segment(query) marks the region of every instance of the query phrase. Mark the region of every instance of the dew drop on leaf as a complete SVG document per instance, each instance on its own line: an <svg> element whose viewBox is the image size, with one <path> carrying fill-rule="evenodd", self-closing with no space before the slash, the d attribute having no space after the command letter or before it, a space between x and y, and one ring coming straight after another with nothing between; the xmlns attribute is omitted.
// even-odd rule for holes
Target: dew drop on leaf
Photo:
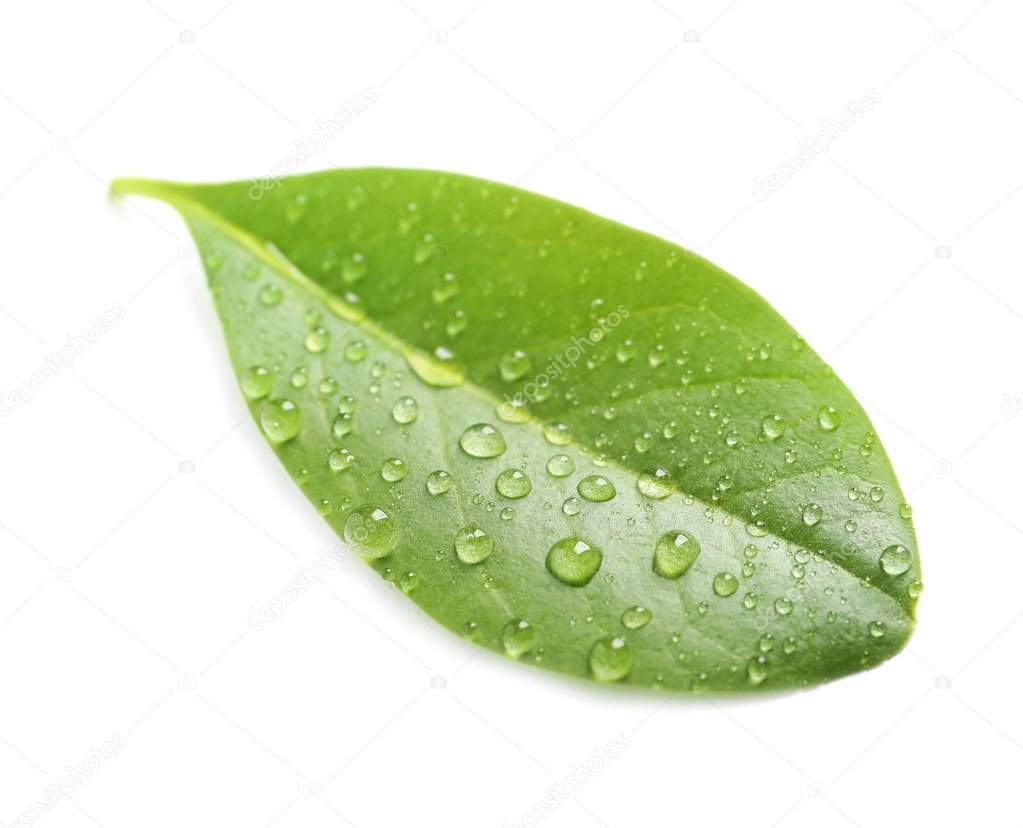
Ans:
<svg viewBox="0 0 1023 828"><path fill-rule="evenodd" d="M768 678L768 666L766 657L763 655L752 657L747 664L747 676L751 685L756 686L761 684Z"/></svg>
<svg viewBox="0 0 1023 828"><path fill-rule="evenodd" d="M672 484L671 477L668 471L661 467L641 473L637 481L637 490L646 497L657 500L667 498L672 492Z"/></svg>
<svg viewBox="0 0 1023 828"><path fill-rule="evenodd" d="M803 523L807 526L813 526L820 522L823 517L823 508L814 502L803 507L802 512L802 517Z"/></svg>
<svg viewBox="0 0 1023 828"><path fill-rule="evenodd" d="M653 569L655 573L663 577L673 579L681 577L692 565L700 554L700 546L697 540L687 532L679 530L666 533L656 543L653 560Z"/></svg>
<svg viewBox="0 0 1023 828"><path fill-rule="evenodd" d="M627 629L636 630L646 626L652 619L652 612L648 609L642 606L634 606L624 611L621 617L621 622Z"/></svg>
<svg viewBox="0 0 1023 828"><path fill-rule="evenodd" d="M312 353L323 353L330 346L331 336L328 330L321 326L313 329L308 332L305 339L305 348Z"/></svg>
<svg viewBox="0 0 1023 828"><path fill-rule="evenodd" d="M761 424L761 429L765 438L772 441L778 439L784 434L786 427L784 419L779 415L775 414L764 419Z"/></svg>
<svg viewBox="0 0 1023 828"><path fill-rule="evenodd" d="M575 464L571 457L565 454L555 454L549 458L546 468L549 474L554 477L559 478L565 477L571 474L575 471Z"/></svg>
<svg viewBox="0 0 1023 828"><path fill-rule="evenodd" d="M274 376L263 366L253 366L242 373L240 379L242 390L246 397L252 400L257 400L267 396L272 390L274 386Z"/></svg>
<svg viewBox="0 0 1023 828"><path fill-rule="evenodd" d="M437 496L450 490L453 484L452 476L446 471L442 470L437 470L430 473L426 480L426 488L430 495Z"/></svg>
<svg viewBox="0 0 1023 828"><path fill-rule="evenodd" d="M348 344L345 349L344 354L346 360L352 363L358 363L365 359L368 354L368 348L364 342L359 339Z"/></svg>
<svg viewBox="0 0 1023 828"><path fill-rule="evenodd" d="M547 569L561 582L574 587L579 587L587 585L600 568L603 556L600 550L581 539L574 536L557 541L550 549L546 559Z"/></svg>
<svg viewBox="0 0 1023 828"><path fill-rule="evenodd" d="M587 500L594 502L605 502L614 498L617 493L613 484L603 476L597 475L590 475L582 479L577 486L577 490L581 496Z"/></svg>
<svg viewBox="0 0 1023 828"><path fill-rule="evenodd" d="M408 474L408 466L401 458L393 457L385 460L381 467L381 477L388 482L399 482L404 479Z"/></svg>
<svg viewBox="0 0 1023 828"><path fill-rule="evenodd" d="M564 514L571 516L577 515L581 511L582 505L581 500L577 497L571 496L565 500L562 507Z"/></svg>
<svg viewBox="0 0 1023 828"><path fill-rule="evenodd" d="M393 518L381 508L368 504L359 507L350 513L344 525L343 534L346 541L361 558L372 560L388 556L396 546L399 534L397 525Z"/></svg>
<svg viewBox="0 0 1023 828"><path fill-rule="evenodd" d="M497 477L495 486L498 492L505 497L512 499L516 499L524 497L532 491L532 483L524 471L509 468L501 472Z"/></svg>
<svg viewBox="0 0 1023 828"><path fill-rule="evenodd" d="M355 463L355 458L351 451L345 448L338 448L331 451L328 455L328 466L332 472L339 473L347 470Z"/></svg>
<svg viewBox="0 0 1023 828"><path fill-rule="evenodd" d="M879 559L879 564L883 572L890 576L898 576L903 574L909 570L912 562L912 552L906 547L899 544L894 544L887 547L882 553Z"/></svg>
<svg viewBox="0 0 1023 828"><path fill-rule="evenodd" d="M627 677L635 665L635 655L631 647L625 639L620 637L607 637L596 642L591 649L588 658L590 668L594 676L598 681L607 682L613 682L621 680Z"/></svg>
<svg viewBox="0 0 1023 828"><path fill-rule="evenodd" d="M818 410L817 417L818 423L823 430L828 431L832 431L838 428L841 423L841 415L833 406L823 406Z"/></svg>
<svg viewBox="0 0 1023 828"><path fill-rule="evenodd" d="M346 436L352 432L354 427L354 419L352 414L348 413L343 413L336 416L332 425L332 432L336 439L340 439Z"/></svg>
<svg viewBox="0 0 1023 828"><path fill-rule="evenodd" d="M414 398L406 396L398 399L393 405L391 413L392 419L399 424L409 424L413 422L417 419L419 411L419 406L417 402Z"/></svg>
<svg viewBox="0 0 1023 828"><path fill-rule="evenodd" d="M534 627L526 620L517 619L509 622L502 630L502 645L507 654L516 658L520 657L531 651L536 645L538 636Z"/></svg>
<svg viewBox="0 0 1023 828"><path fill-rule="evenodd" d="M484 423L477 423L467 428L460 437L459 444L463 451L470 456L484 459L496 457L505 452L507 446L504 438L500 431L492 425Z"/></svg>
<svg viewBox="0 0 1023 828"><path fill-rule="evenodd" d="M261 408L259 417L261 426L264 432L270 440L276 443L281 443L292 439L298 435L302 426L302 412L298 405L288 399L276 399L265 403Z"/></svg>
<svg viewBox="0 0 1023 828"><path fill-rule="evenodd" d="M454 545L455 551L459 560L467 564L477 564L487 559L494 551L494 539L482 529L474 524L460 529L455 536Z"/></svg>
<svg viewBox="0 0 1023 828"><path fill-rule="evenodd" d="M567 424L560 422L553 422L544 425L543 429L543 433L546 440L553 445L563 446L572 443L572 438L571 429Z"/></svg>
<svg viewBox="0 0 1023 828"><path fill-rule="evenodd" d="M266 307L273 307L279 304L283 299L283 291L281 287L273 283L268 283L261 288L258 294L258 299L261 304Z"/></svg>
<svg viewBox="0 0 1023 828"><path fill-rule="evenodd" d="M713 592L720 597L728 597L734 594L738 588L738 579L730 573L724 572L720 572L714 578L712 584Z"/></svg>
<svg viewBox="0 0 1023 828"><path fill-rule="evenodd" d="M517 380L524 376L529 370L531 366L531 361L528 355L519 349L502 356L499 362L499 371L503 380L510 382Z"/></svg>

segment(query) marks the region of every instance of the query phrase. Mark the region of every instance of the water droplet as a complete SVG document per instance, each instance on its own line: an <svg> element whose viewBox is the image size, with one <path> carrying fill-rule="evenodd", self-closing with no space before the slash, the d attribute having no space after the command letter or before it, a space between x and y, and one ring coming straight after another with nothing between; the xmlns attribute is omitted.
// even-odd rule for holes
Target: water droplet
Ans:
<svg viewBox="0 0 1023 828"><path fill-rule="evenodd" d="M362 253L356 252L349 257L342 260L341 269L341 277L343 281L349 284L354 283L363 277L367 271L367 264Z"/></svg>
<svg viewBox="0 0 1023 828"><path fill-rule="evenodd" d="M454 546L457 557L465 564L476 564L480 563L490 556L494 550L494 540L482 529L475 525L470 525L460 530L455 537Z"/></svg>
<svg viewBox="0 0 1023 828"><path fill-rule="evenodd" d="M313 329L308 332L305 339L305 348L312 353L322 353L329 347L331 339L329 331L321 326Z"/></svg>
<svg viewBox="0 0 1023 828"><path fill-rule="evenodd" d="M620 637L607 637L596 642L591 649L588 657L590 669L597 680L604 682L613 682L621 680L628 676L635 663L635 654L626 640Z"/></svg>
<svg viewBox="0 0 1023 828"><path fill-rule="evenodd" d="M345 349L344 354L346 360L353 363L360 362L365 359L368 354L368 346L361 340L352 341Z"/></svg>
<svg viewBox="0 0 1023 828"><path fill-rule="evenodd" d="M261 366L253 366L244 372L240 378L240 383L242 390L246 397L252 400L261 399L269 394L274 386L274 377L267 369Z"/></svg>
<svg viewBox="0 0 1023 828"><path fill-rule="evenodd" d="M338 473L345 471L351 467L355 461L354 455L347 448L338 448L331 451L328 455L328 466L333 472Z"/></svg>
<svg viewBox="0 0 1023 828"><path fill-rule="evenodd" d="M409 349L404 353L406 361L411 369L421 380L434 387L454 387L462 385L465 380L465 369L452 352L442 346L437 346L432 355L417 349Z"/></svg>
<svg viewBox="0 0 1023 828"><path fill-rule="evenodd" d="M348 413L336 415L332 425L332 431L336 439L341 439L351 433L354 427L354 419L352 414Z"/></svg>
<svg viewBox="0 0 1023 828"><path fill-rule="evenodd" d="M399 424L409 424L413 422L417 419L419 411L419 406L417 402L414 398L406 396L398 399L394 404L392 408L391 415L395 422Z"/></svg>
<svg viewBox="0 0 1023 828"><path fill-rule="evenodd" d="M820 522L823 517L823 508L819 505L815 503L810 503L802 509L802 519L805 525L809 526L813 526Z"/></svg>
<svg viewBox="0 0 1023 828"><path fill-rule="evenodd" d="M570 427L566 424L561 422L552 422L544 425L543 431L545 439L551 444L560 446L567 445L572 442L572 436Z"/></svg>
<svg viewBox="0 0 1023 828"><path fill-rule="evenodd" d="M295 224L302 218L305 213L307 205L307 199L306 195L301 193L285 204L284 217L286 222L290 224Z"/></svg>
<svg viewBox="0 0 1023 828"><path fill-rule="evenodd" d="M692 565L700 554L700 545L694 537L685 531L672 531L663 535L656 543L653 560L653 569L655 573L663 577L673 579L681 577Z"/></svg>
<svg viewBox="0 0 1023 828"><path fill-rule="evenodd" d="M531 361L529 356L521 350L517 350L503 355L499 362L499 369L502 379L508 382L511 382L521 378L528 372L531 366Z"/></svg>
<svg viewBox="0 0 1023 828"><path fill-rule="evenodd" d="M478 458L492 458L504 453L507 447L503 435L494 426L484 423L478 423L471 426L464 431L459 441L460 447L470 456Z"/></svg>
<svg viewBox="0 0 1023 828"><path fill-rule="evenodd" d="M747 665L747 676L749 681L752 685L756 686L764 682L768 676L768 670L767 659L763 654L750 659Z"/></svg>
<svg viewBox="0 0 1023 828"><path fill-rule="evenodd" d="M605 502L613 499L616 495L616 490L613 484L601 475L590 475L582 479L577 486L577 490L581 496L587 500L594 502Z"/></svg>
<svg viewBox="0 0 1023 828"><path fill-rule="evenodd" d="M643 472L637 480L637 489L643 495L649 498L659 500L666 498L671 494L673 489L671 477L668 471L662 468L657 468L652 470Z"/></svg>
<svg viewBox="0 0 1023 828"><path fill-rule="evenodd" d="M298 389L304 388L308 383L309 377L308 369L304 367L298 367L292 374L290 378L291 385L295 388Z"/></svg>
<svg viewBox="0 0 1023 828"><path fill-rule="evenodd" d="M506 469L499 474L496 480L496 489L502 496L512 499L516 499L524 497L530 493L532 486L530 479L523 471L516 469Z"/></svg>
<svg viewBox="0 0 1023 828"><path fill-rule="evenodd" d="M581 511L582 505L581 500L575 496L571 496L563 502L562 510L565 514L571 516L577 515Z"/></svg>
<svg viewBox="0 0 1023 828"><path fill-rule="evenodd" d="M318 390L321 396L326 397L332 396L337 392L339 385L335 379L331 377L325 377L320 382L318 386Z"/></svg>
<svg viewBox="0 0 1023 828"><path fill-rule="evenodd" d="M871 621L868 625L868 630L871 637L876 638L882 638L886 633L886 625L880 621Z"/></svg>
<svg viewBox="0 0 1023 828"><path fill-rule="evenodd" d="M912 507L908 504L902 503L899 508L899 513L901 518L908 520L912 517Z"/></svg>
<svg viewBox="0 0 1023 828"><path fill-rule="evenodd" d="M817 417L820 427L826 431L834 431L841 423L841 415L834 407L828 406L823 406L818 410Z"/></svg>
<svg viewBox="0 0 1023 828"><path fill-rule="evenodd" d="M913 559L911 551L906 547L899 544L893 544L886 548L882 553L879 559L879 564L883 572L890 576L898 576L903 574L909 570Z"/></svg>
<svg viewBox="0 0 1023 828"><path fill-rule="evenodd" d="M426 487L428 492L432 495L436 496L444 493L450 490L453 484L453 480L451 476L447 471L441 470L437 470L430 473L426 480Z"/></svg>
<svg viewBox="0 0 1023 828"><path fill-rule="evenodd" d="M457 278L452 272L444 272L437 280L432 290L432 295L433 301L437 304L441 304L458 294L460 289Z"/></svg>
<svg viewBox="0 0 1023 828"><path fill-rule="evenodd" d="M714 593L720 597L727 597L732 595L737 591L739 584L738 579L730 573L722 572L716 575L713 580L712 585Z"/></svg>
<svg viewBox="0 0 1023 828"><path fill-rule="evenodd" d="M546 559L546 567L557 579L570 586L579 587L587 585L600 568L603 556L600 550L575 536L557 541L550 549Z"/></svg>
<svg viewBox="0 0 1023 828"><path fill-rule="evenodd" d="M764 419L761 424L761 429L765 438L772 441L781 437L784 433L786 428L786 424L783 418L779 414L774 414Z"/></svg>
<svg viewBox="0 0 1023 828"><path fill-rule="evenodd" d="M912 580L907 586L907 594L912 598L918 598L923 590L923 585L921 581L917 580Z"/></svg>
<svg viewBox="0 0 1023 828"><path fill-rule="evenodd" d="M276 399L268 402L263 405L260 412L260 423L264 432L271 441L280 443L292 439L298 435L302 426L302 412L298 405L288 399Z"/></svg>
<svg viewBox="0 0 1023 828"><path fill-rule="evenodd" d="M575 471L575 464L571 457L565 454L556 454L549 458L546 468L549 474L557 478L565 477L571 474Z"/></svg>
<svg viewBox="0 0 1023 828"><path fill-rule="evenodd" d="M621 617L621 622L627 629L634 630L639 629L647 625L652 619L652 612L647 608L640 606L634 606L624 611Z"/></svg>
<svg viewBox="0 0 1023 828"><path fill-rule="evenodd" d="M789 615L792 610L792 602L787 598L781 597L776 599L774 607L778 615L785 616Z"/></svg>
<svg viewBox="0 0 1023 828"><path fill-rule="evenodd" d="M536 645L538 636L536 631L528 621L517 619L509 622L502 630L502 644L506 653L513 657L518 658L532 650Z"/></svg>
<svg viewBox="0 0 1023 828"><path fill-rule="evenodd" d="M414 572L410 571L405 573L400 577L399 586L403 593L407 594L413 591L419 583L419 576Z"/></svg>
<svg viewBox="0 0 1023 828"><path fill-rule="evenodd" d="M401 458L393 457L385 460L381 467L381 477L388 482L399 482L404 479L408 474L408 468L406 463Z"/></svg>
<svg viewBox="0 0 1023 828"><path fill-rule="evenodd" d="M267 307L273 307L277 305L282 301L284 296L282 288L276 284L272 283L268 283L261 288L258 294L258 299L261 304Z"/></svg>
<svg viewBox="0 0 1023 828"><path fill-rule="evenodd" d="M396 546L399 534L397 524L384 510L372 505L363 505L352 512L345 521L343 532L345 540L356 552L361 557L369 560L383 558L390 554Z"/></svg>
<svg viewBox="0 0 1023 828"><path fill-rule="evenodd" d="M884 490L879 486L875 486L870 489L869 495L871 499L874 503L878 503L882 501L884 497Z"/></svg>
<svg viewBox="0 0 1023 828"><path fill-rule="evenodd" d="M345 395L340 398L337 408L339 413L344 414L354 414L357 406L357 402L355 398L350 395Z"/></svg>

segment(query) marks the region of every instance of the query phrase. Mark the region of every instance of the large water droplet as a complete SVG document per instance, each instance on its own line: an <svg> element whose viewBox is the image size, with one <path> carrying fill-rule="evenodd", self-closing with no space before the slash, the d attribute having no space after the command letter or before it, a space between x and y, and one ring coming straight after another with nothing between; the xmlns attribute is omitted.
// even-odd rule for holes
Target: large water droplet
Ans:
<svg viewBox="0 0 1023 828"><path fill-rule="evenodd" d="M893 544L886 548L882 553L879 559L879 564L882 570L889 576L898 576L903 574L909 570L913 560L912 553L907 547L899 544Z"/></svg>
<svg viewBox="0 0 1023 828"><path fill-rule="evenodd" d="M345 540L356 552L361 557L369 560L383 558L392 552L398 541L398 528L396 523L384 510L372 505L363 505L352 512L345 521L343 532Z"/></svg>
<svg viewBox="0 0 1023 828"><path fill-rule="evenodd" d="M494 426L484 423L478 423L471 426L464 431L459 441L460 447L470 456L478 458L492 458L504 453L507 447L503 435Z"/></svg>
<svg viewBox="0 0 1023 828"><path fill-rule="evenodd" d="M613 682L621 680L628 676L635 663L635 655L631 647L625 639L620 637L609 637L600 640L593 645L588 657L590 669L597 680L604 682Z"/></svg>
<svg viewBox="0 0 1023 828"><path fill-rule="evenodd" d="M499 362L499 369L502 379L509 382L519 379L525 375L529 370L531 366L531 361L529 356L524 351L517 350L503 355Z"/></svg>
<svg viewBox="0 0 1023 828"><path fill-rule="evenodd" d="M271 441L280 443L292 439L298 435L302 426L302 412L298 405L288 399L275 399L264 404L259 412L260 424L264 432Z"/></svg>
<svg viewBox="0 0 1023 828"><path fill-rule="evenodd" d="M516 499L524 497L530 493L532 486L530 479L523 471L516 469L506 469L499 474L496 480L496 489L502 496L512 499Z"/></svg>
<svg viewBox="0 0 1023 828"><path fill-rule="evenodd" d="M588 584L600 568L602 561L602 552L578 537L570 537L558 541L550 549L546 559L546 567L559 580L568 585L578 587Z"/></svg>
<svg viewBox="0 0 1023 828"><path fill-rule="evenodd" d="M605 502L613 499L616 495L616 490L613 484L603 476L597 475L591 475L582 479L577 486L577 490L582 497L593 502Z"/></svg>
<svg viewBox="0 0 1023 828"><path fill-rule="evenodd" d="M518 658L532 650L536 645L538 636L536 630L528 621L517 619L509 622L502 630L502 644L506 653L513 657Z"/></svg>
<svg viewBox="0 0 1023 828"><path fill-rule="evenodd" d="M460 529L455 536L454 546L457 557L465 564L476 564L480 563L490 556L494 550L494 540L482 529L474 524Z"/></svg>
<svg viewBox="0 0 1023 828"><path fill-rule="evenodd" d="M653 569L655 573L663 577L673 579L681 577L692 565L700 554L700 546L698 541L690 534L682 530L665 533L658 541L655 547L653 562Z"/></svg>
<svg viewBox="0 0 1023 828"><path fill-rule="evenodd" d="M546 440L553 445L567 445L572 442L572 436L570 427L566 424L561 422L546 423L543 428L543 433Z"/></svg>

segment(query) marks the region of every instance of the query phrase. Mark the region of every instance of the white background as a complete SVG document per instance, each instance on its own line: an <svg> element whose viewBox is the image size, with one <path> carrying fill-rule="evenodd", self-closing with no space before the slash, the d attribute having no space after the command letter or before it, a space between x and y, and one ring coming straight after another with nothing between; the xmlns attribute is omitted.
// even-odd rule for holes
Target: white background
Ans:
<svg viewBox="0 0 1023 828"><path fill-rule="evenodd" d="M0 421L0 549L0 825L13 822L95 748L118 737L124 745L41 819L46 826L480 826L514 824L617 736L629 745L539 823L547 826L718 825L879 827L900 824L1018 826L1023 737L1019 475L1022 381L1023 70L1018 41L1023 9L1008 0L868 0L858 3L644 0L609 2L380 0L376 2L120 0L97 4L66 1L7 4L0 39L0 220L5 247L0 288L0 391L8 394L43 368L45 358L118 304L127 315ZM335 539L279 466L243 410L209 296L181 221L154 201L109 202L106 185L117 174L211 181L263 175L294 151L294 143L368 87L378 99L302 170L373 164L447 169L520 184L697 248L762 292L833 365L870 411L915 510L926 586L910 648L882 667L805 693L750 699L673 697L603 688L523 668L448 635L358 561L349 558L260 632L247 629L249 608L269 601ZM874 87L882 101L763 202L752 197L753 182L784 164L804 140ZM574 151L556 151L557 137L574 138Z"/></svg>

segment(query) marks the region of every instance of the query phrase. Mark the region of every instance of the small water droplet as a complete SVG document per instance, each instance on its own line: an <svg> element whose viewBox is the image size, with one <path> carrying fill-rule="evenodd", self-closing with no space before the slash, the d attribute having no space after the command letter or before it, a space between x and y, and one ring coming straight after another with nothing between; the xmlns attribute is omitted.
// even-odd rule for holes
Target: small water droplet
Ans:
<svg viewBox="0 0 1023 828"><path fill-rule="evenodd" d="M351 433L354 427L354 419L352 414L348 413L338 414L335 418L332 425L332 431L336 439L341 439Z"/></svg>
<svg viewBox="0 0 1023 828"><path fill-rule="evenodd" d="M767 659L763 654L750 659L747 665L747 676L750 683L755 686L762 684L768 678L768 670Z"/></svg>
<svg viewBox="0 0 1023 828"><path fill-rule="evenodd" d="M912 552L905 546L898 544L894 544L887 547L882 553L879 559L879 564L883 572L890 576L898 576L903 574L909 570L913 559Z"/></svg>
<svg viewBox="0 0 1023 828"><path fill-rule="evenodd" d="M838 428L841 423L841 416L838 410L830 406L823 406L818 410L817 417L820 427L826 431L832 431Z"/></svg>
<svg viewBox="0 0 1023 828"><path fill-rule="evenodd" d="M532 489L532 484L526 473L520 470L510 468L501 472L497 477L495 486L498 492L505 497L512 499L522 498L529 494Z"/></svg>
<svg viewBox="0 0 1023 828"><path fill-rule="evenodd" d="M517 658L523 656L535 647L538 637L536 630L528 621L517 619L509 622L502 630L502 644L506 653L511 656Z"/></svg>
<svg viewBox="0 0 1023 828"><path fill-rule="evenodd" d="M381 467L381 477L388 482L399 482L404 479L408 474L408 466L401 458L393 457L385 460Z"/></svg>
<svg viewBox="0 0 1023 828"><path fill-rule="evenodd" d="M344 352L345 359L353 363L360 362L365 359L368 354L368 347L362 340L356 340L347 345Z"/></svg>
<svg viewBox="0 0 1023 828"><path fill-rule="evenodd" d="M345 471L351 467L355 461L354 455L347 448L338 448L331 451L328 455L328 466L333 472L338 473Z"/></svg>
<svg viewBox="0 0 1023 828"><path fill-rule="evenodd" d="M367 269L367 264L362 253L356 252L341 261L341 277L343 281L349 284L353 284L366 275Z"/></svg>
<svg viewBox="0 0 1023 828"><path fill-rule="evenodd" d="M621 622L627 629L636 630L645 626L651 621L653 616L650 610L641 606L634 606L624 611L621 617Z"/></svg>
<svg viewBox="0 0 1023 828"><path fill-rule="evenodd" d="M455 536L454 545L456 554L460 561L467 564L478 564L488 558L494 551L494 540L482 529L474 524L461 529Z"/></svg>
<svg viewBox="0 0 1023 828"><path fill-rule="evenodd" d="M409 424L413 422L417 419L419 411L419 407L418 403L414 398L406 396L398 399L394 404L392 408L391 415L394 421L399 424Z"/></svg>
<svg viewBox="0 0 1023 828"><path fill-rule="evenodd" d="M544 437L549 443L560 446L567 445L572 442L572 436L570 427L565 423L561 422L545 423L543 430Z"/></svg>
<svg viewBox="0 0 1023 828"><path fill-rule="evenodd" d="M574 536L557 541L550 549L546 559L546 567L558 580L570 586L579 587L587 585L600 568L603 556L600 550L581 539Z"/></svg>
<svg viewBox="0 0 1023 828"><path fill-rule="evenodd" d="M399 586L403 593L407 594L413 591L419 583L419 577L413 570L405 573L400 577Z"/></svg>
<svg viewBox="0 0 1023 828"><path fill-rule="evenodd" d="M453 484L453 480L451 476L447 471L441 470L437 470L430 473L426 480L426 486L427 490L431 495L436 496L444 493L450 490Z"/></svg>
<svg viewBox="0 0 1023 828"><path fill-rule="evenodd" d="M635 655L631 647L625 639L620 637L607 637L596 642L591 649L588 658L590 669L597 680L603 682L612 682L619 681L627 677L635 665Z"/></svg>
<svg viewBox="0 0 1023 828"><path fill-rule="evenodd" d="M715 575L712 583L712 587L715 594L720 597L727 597L732 595L737 591L739 584L738 579L730 573L722 572Z"/></svg>
<svg viewBox="0 0 1023 828"><path fill-rule="evenodd" d="M463 433L459 441L460 448L471 456L484 459L495 457L505 452L507 446L504 438L500 431L490 424L478 423L467 428Z"/></svg>
<svg viewBox="0 0 1023 828"><path fill-rule="evenodd" d="M565 477L571 474L575 471L575 464L571 457L565 454L555 454L549 458L546 466L548 473L557 478Z"/></svg>
<svg viewBox="0 0 1023 828"><path fill-rule="evenodd" d="M761 424L761 429L765 438L772 441L781 437L784 433L786 429L786 424L783 418L779 414L774 414L764 419Z"/></svg>
<svg viewBox="0 0 1023 828"><path fill-rule="evenodd" d="M396 523L384 510L372 505L363 505L352 512L345 521L343 532L345 540L356 552L362 558L371 560L385 557L392 552L398 541L398 528Z"/></svg>
<svg viewBox="0 0 1023 828"><path fill-rule="evenodd" d="M653 571L662 577L673 579L681 577L692 565L700 554L700 546L697 540L687 532L679 530L666 533L657 542L654 553L653 562Z"/></svg>
<svg viewBox="0 0 1023 828"><path fill-rule="evenodd" d="M273 307L279 304L283 299L284 294L282 288L278 285L274 283L268 283L261 288L258 294L258 299L261 304L267 307Z"/></svg>
<svg viewBox="0 0 1023 828"><path fill-rule="evenodd" d="M499 371L503 380L511 382L521 378L528 372L531 366L531 361L529 356L521 350L517 350L503 355L499 362Z"/></svg>
<svg viewBox="0 0 1023 828"><path fill-rule="evenodd" d="M876 638L884 637L886 633L886 625L880 621L871 621L868 625L868 630L871 637Z"/></svg>
<svg viewBox="0 0 1023 828"><path fill-rule="evenodd" d="M264 432L271 441L279 443L288 441L297 436L301 430L302 424L302 412L298 405L288 399L276 399L268 402L263 405L260 412L260 424Z"/></svg>
<svg viewBox="0 0 1023 828"><path fill-rule="evenodd" d="M614 498L617 493L613 484L603 476L597 475L590 475L582 479L577 486L577 490L581 496L587 500L594 502L605 502Z"/></svg>
<svg viewBox="0 0 1023 828"><path fill-rule="evenodd" d="M823 508L814 502L805 506L802 510L802 519L805 525L809 526L813 526L820 522L823 517Z"/></svg>
<svg viewBox="0 0 1023 828"><path fill-rule="evenodd" d="M308 332L305 339L305 348L312 353L321 353L327 350L330 344L331 338L330 332L325 328L321 326L313 329Z"/></svg>
<svg viewBox="0 0 1023 828"><path fill-rule="evenodd" d="M646 497L657 500L665 499L672 493L673 487L671 477L668 471L662 468L642 472L637 481L637 490Z"/></svg>
<svg viewBox="0 0 1023 828"><path fill-rule="evenodd" d="M252 400L257 400L267 396L272 390L274 386L274 376L263 366L254 366L244 371L240 378L240 385L245 396Z"/></svg>
<svg viewBox="0 0 1023 828"><path fill-rule="evenodd" d="M565 514L571 516L577 515L581 511L582 503L580 499L574 496L570 496L563 503L562 509Z"/></svg>

